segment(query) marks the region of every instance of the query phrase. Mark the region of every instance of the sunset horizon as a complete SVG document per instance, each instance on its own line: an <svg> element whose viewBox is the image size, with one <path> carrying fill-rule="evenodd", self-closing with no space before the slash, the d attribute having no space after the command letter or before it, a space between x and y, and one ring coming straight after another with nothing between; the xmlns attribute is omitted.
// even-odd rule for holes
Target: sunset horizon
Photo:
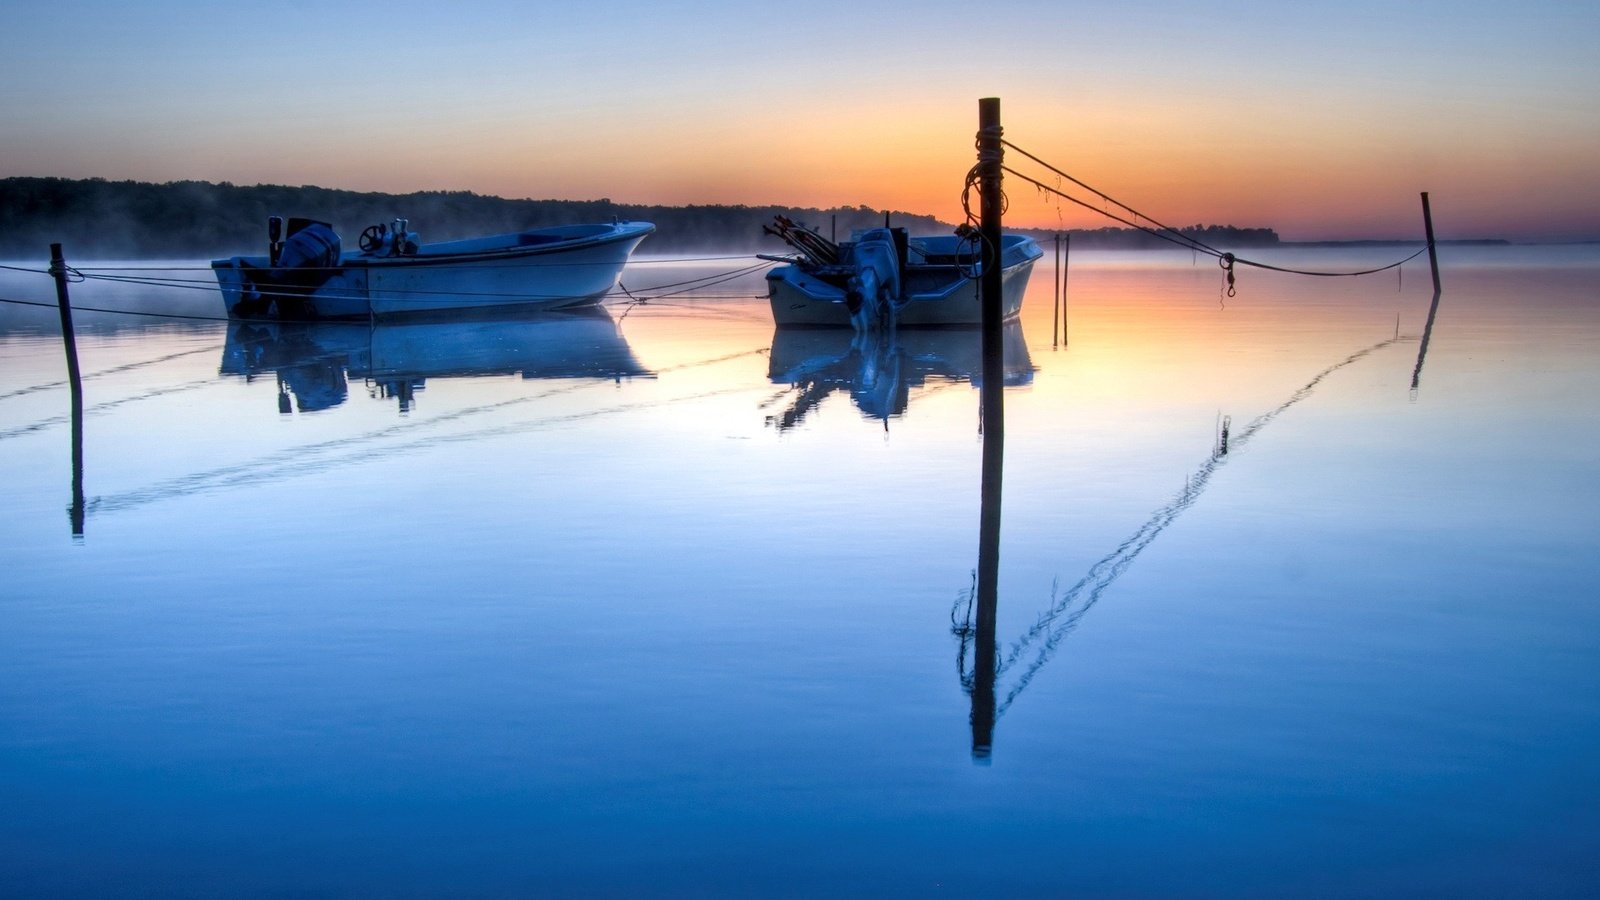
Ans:
<svg viewBox="0 0 1600 900"><path fill-rule="evenodd" d="M391 193L458 190L509 198L597 200L643 205L872 206L958 220L980 97L1000 97L1009 142L1165 223L1274 227L1286 241L1401 239L1417 234L1419 192L1431 192L1440 239L1600 240L1600 178L1591 163L1600 146L1600 63L1587 48L1600 31L1600 12L1553 4L1461 14L1432 3L1400 10L1368 3L1330 12L1235 4L1234 15L1214 18L1176 4L1133 13L1022 2L992 53L951 39L960 4L922 4L911 18L887 9L851 12L852 29L791 29L782 13L708 1L677 11L637 4L518 17L494 2L448 11L389 6L381 16L343 12L289 40L267 27L258 41L236 41L234 17L201 5L168 3L147 12L90 2L18 11L4 60L9 127L0 139L1 176L302 185ZM1009 178L1010 224L1031 228L1083 228L1117 224ZM1052 185L1056 175L1011 152L1008 163ZM73 53L51 36L70 22ZM343 41L341 25L360 26L362 41ZM786 54L771 54L775 34L788 43ZM962 51L933 52L944 41Z"/></svg>

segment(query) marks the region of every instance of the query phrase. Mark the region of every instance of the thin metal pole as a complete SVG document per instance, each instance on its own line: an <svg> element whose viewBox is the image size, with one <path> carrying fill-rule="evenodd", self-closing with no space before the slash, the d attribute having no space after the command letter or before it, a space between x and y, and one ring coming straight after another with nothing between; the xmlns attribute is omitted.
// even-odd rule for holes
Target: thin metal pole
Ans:
<svg viewBox="0 0 1600 900"><path fill-rule="evenodd" d="M1434 231L1428 192L1421 192L1421 200L1423 212L1427 245L1434 288L1436 293L1441 290L1441 282L1436 250Z"/></svg>
<svg viewBox="0 0 1600 900"><path fill-rule="evenodd" d="M1068 301L1068 284L1067 280L1070 267L1070 233L1065 236L1062 262L1060 270L1061 288L1060 286L1061 297L1062 341L1064 345L1069 344L1068 327L1069 320L1067 307Z"/></svg>
<svg viewBox="0 0 1600 900"><path fill-rule="evenodd" d="M72 501L69 511L73 535L81 537L84 531L83 455L83 405L82 390L68 286L67 271L61 244L52 242L50 272L55 281L61 327L69 377L72 445Z"/></svg>
<svg viewBox="0 0 1600 900"><path fill-rule="evenodd" d="M1054 284L1055 296L1053 308L1052 348L1058 347L1058 337L1060 330L1061 284L1060 272L1061 268L1061 235L1058 231L1054 236L1055 268Z"/></svg>

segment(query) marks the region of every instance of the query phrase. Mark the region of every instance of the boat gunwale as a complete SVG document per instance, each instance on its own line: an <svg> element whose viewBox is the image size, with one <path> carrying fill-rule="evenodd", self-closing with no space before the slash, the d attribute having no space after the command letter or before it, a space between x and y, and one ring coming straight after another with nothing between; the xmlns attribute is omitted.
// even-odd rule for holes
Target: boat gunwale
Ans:
<svg viewBox="0 0 1600 900"><path fill-rule="evenodd" d="M328 267L337 271L352 268L375 269L398 268L427 268L458 265L465 263L502 261L527 257L589 249L631 240L642 240L655 231L655 224L647 222L628 222L610 226L607 233L578 237L546 243L521 245L456 253L434 254L418 254L383 257L360 254L346 256L342 253L338 266ZM256 265L254 261L265 257L240 255L211 260L212 269L237 269L241 261ZM538 228L468 240L489 240L538 233Z"/></svg>

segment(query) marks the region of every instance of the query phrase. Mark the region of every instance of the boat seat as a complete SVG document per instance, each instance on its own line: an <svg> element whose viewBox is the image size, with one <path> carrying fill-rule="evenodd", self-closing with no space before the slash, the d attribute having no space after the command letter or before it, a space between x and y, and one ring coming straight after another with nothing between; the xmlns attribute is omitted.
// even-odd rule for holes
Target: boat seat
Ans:
<svg viewBox="0 0 1600 900"><path fill-rule="evenodd" d="M518 246L528 246L547 243L560 242L562 238L548 234L520 233L517 242Z"/></svg>

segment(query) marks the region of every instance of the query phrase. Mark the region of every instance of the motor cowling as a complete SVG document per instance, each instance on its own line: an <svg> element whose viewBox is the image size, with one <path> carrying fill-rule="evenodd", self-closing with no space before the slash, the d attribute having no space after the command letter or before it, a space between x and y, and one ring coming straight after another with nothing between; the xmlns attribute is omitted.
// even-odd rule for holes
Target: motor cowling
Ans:
<svg viewBox="0 0 1600 900"><path fill-rule="evenodd" d="M274 268L279 269L331 269L337 267L342 252L341 239L328 223L308 219L290 218L288 225L288 232Z"/></svg>

